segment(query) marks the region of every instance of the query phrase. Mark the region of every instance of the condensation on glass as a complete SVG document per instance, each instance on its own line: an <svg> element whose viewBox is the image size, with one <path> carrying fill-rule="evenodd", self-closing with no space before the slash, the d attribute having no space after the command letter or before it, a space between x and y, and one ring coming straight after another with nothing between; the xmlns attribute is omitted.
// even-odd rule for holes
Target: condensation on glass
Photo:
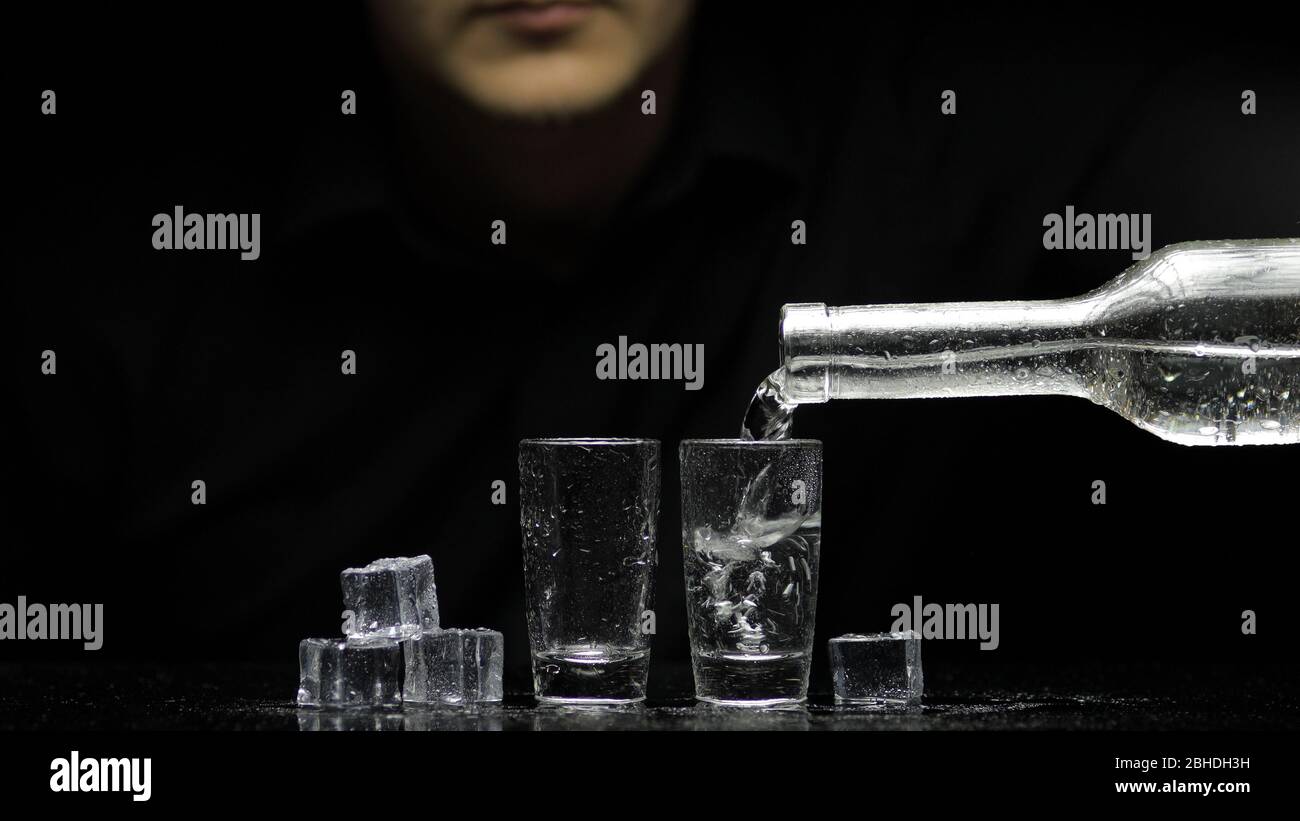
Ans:
<svg viewBox="0 0 1300 821"><path fill-rule="evenodd" d="M660 491L660 442L650 439L527 439L519 446L520 512L528 624L535 693L540 701L552 703L626 703L644 700L654 628L653 598Z"/></svg>

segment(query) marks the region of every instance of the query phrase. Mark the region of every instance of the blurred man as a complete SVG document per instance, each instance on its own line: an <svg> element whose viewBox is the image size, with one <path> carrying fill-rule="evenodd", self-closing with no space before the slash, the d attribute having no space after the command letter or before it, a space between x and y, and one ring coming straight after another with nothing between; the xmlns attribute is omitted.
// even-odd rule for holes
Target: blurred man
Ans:
<svg viewBox="0 0 1300 821"><path fill-rule="evenodd" d="M691 0L443 0L400 0L371 4L378 29L393 48L393 58L418 72L437 80L485 112L513 119L544 120L592 114L625 93L682 35L695 4Z"/></svg>
<svg viewBox="0 0 1300 821"><path fill-rule="evenodd" d="M570 262L642 173L670 128L684 56L693 0L402 0L370 4L382 51L397 87L411 167L421 176L425 193L453 187L459 193L452 208L445 196L419 196L422 205L437 221L479 231L487 218L519 216L520 238L551 263ZM654 116L643 113L643 89L655 92ZM565 224L562 238L547 228Z"/></svg>

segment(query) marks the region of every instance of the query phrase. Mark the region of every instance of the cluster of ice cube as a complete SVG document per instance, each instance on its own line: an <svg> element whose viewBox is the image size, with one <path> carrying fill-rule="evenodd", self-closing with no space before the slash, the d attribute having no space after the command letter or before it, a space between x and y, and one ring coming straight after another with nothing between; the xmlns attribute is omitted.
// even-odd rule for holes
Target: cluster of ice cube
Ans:
<svg viewBox="0 0 1300 821"><path fill-rule="evenodd" d="M297 702L300 706L324 708L392 708L405 703L467 705L502 701L503 635L485 628L463 629L441 627L432 561L426 554L417 557L380 559L360 568L348 568L340 574L345 608L351 615L344 625L345 639L304 639L299 646L300 678Z"/></svg>

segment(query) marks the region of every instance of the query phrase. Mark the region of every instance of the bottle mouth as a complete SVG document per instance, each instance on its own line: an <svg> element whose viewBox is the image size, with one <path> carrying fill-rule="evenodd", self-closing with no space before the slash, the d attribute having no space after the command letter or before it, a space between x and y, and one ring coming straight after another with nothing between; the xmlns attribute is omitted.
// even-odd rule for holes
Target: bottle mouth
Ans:
<svg viewBox="0 0 1300 821"><path fill-rule="evenodd" d="M833 358L834 331L830 311L824 303L795 303L782 306L780 324L781 361L785 374L782 390L783 398L796 404L826 402L830 397L829 375Z"/></svg>

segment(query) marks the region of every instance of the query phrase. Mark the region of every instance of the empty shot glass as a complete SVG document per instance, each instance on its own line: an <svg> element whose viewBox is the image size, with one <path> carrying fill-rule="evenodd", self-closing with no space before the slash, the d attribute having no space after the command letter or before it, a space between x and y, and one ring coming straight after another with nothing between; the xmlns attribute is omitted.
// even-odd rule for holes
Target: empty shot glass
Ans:
<svg viewBox="0 0 1300 821"><path fill-rule="evenodd" d="M822 446L816 440L685 440L680 447L683 540L689 632L697 698L707 702L757 706L797 703L805 700L813 644L821 527Z"/></svg>
<svg viewBox="0 0 1300 821"><path fill-rule="evenodd" d="M653 605L657 526L660 503L660 442L650 439L525 439L519 444L520 520L523 546L526 601L535 694L542 703L579 704L626 703L644 700L654 620Z"/></svg>

